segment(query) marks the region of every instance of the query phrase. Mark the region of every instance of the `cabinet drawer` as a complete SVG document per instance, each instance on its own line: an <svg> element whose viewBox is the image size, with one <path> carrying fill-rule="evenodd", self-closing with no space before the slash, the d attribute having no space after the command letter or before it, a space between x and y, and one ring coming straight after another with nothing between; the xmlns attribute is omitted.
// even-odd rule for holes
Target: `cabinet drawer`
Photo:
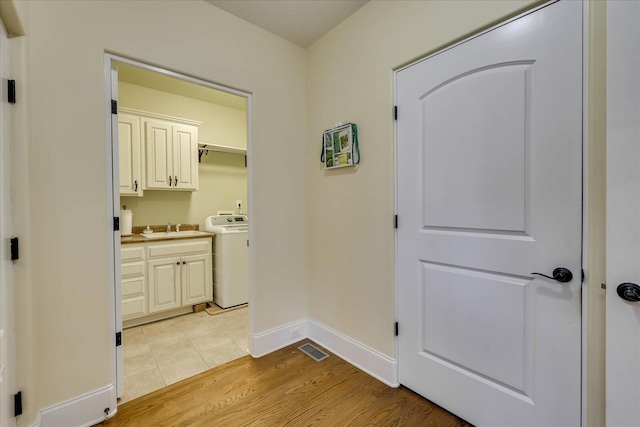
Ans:
<svg viewBox="0 0 640 427"><path fill-rule="evenodd" d="M147 298L143 297L130 298L132 299L123 300L122 305L122 314L123 320L126 320L145 315L147 314L146 303L146 299Z"/></svg>
<svg viewBox="0 0 640 427"><path fill-rule="evenodd" d="M145 282L143 277L136 279L123 280L121 283L122 300L132 297L139 296L144 296L146 293L144 284Z"/></svg>
<svg viewBox="0 0 640 427"><path fill-rule="evenodd" d="M123 264L121 267L121 277L123 278L140 276L144 276L144 262L137 262L133 263Z"/></svg>
<svg viewBox="0 0 640 427"><path fill-rule="evenodd" d="M129 247L121 246L121 263L136 261L140 261L144 260L144 246Z"/></svg>
<svg viewBox="0 0 640 427"><path fill-rule="evenodd" d="M151 245L147 246L148 254L148 258L162 258L179 256L191 254L206 253L211 251L211 241L210 237L205 239L200 239L182 243L161 244Z"/></svg>

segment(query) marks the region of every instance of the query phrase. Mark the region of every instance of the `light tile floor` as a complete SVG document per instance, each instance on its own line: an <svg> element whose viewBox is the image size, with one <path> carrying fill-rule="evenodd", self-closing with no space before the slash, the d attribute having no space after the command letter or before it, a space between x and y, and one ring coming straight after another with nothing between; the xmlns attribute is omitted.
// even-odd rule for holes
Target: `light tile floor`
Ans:
<svg viewBox="0 0 640 427"><path fill-rule="evenodd" d="M123 330L124 378L124 394L120 400L120 404L131 400L248 354L248 307L214 315L202 311Z"/></svg>

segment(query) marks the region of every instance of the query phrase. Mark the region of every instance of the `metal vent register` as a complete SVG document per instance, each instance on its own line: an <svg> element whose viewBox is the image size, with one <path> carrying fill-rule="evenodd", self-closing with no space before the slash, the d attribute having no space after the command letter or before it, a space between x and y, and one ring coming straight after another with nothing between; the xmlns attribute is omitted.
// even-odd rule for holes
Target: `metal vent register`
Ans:
<svg viewBox="0 0 640 427"><path fill-rule="evenodd" d="M329 355L311 344L307 343L297 348L318 362L323 360L329 357Z"/></svg>

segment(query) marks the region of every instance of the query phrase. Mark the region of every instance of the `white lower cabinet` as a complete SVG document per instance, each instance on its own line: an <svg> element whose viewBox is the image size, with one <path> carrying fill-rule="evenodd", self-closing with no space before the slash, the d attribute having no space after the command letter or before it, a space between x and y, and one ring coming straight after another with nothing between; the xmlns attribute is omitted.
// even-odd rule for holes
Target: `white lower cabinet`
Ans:
<svg viewBox="0 0 640 427"><path fill-rule="evenodd" d="M211 301L213 296L211 238L180 241L165 241L150 243L137 243L122 245L122 302L123 320L129 320L169 310ZM131 256L133 252L138 256Z"/></svg>

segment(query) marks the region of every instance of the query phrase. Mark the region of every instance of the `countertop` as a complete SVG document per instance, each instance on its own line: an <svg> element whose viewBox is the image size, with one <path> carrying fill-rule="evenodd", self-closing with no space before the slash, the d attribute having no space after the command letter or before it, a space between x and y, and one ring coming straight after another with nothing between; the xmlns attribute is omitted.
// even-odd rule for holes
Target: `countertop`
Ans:
<svg viewBox="0 0 640 427"><path fill-rule="evenodd" d="M162 237L147 238L142 235L142 231L146 229L146 226L136 226L132 228L133 234L128 236L121 236L121 244L136 243L151 243L161 241L181 240L188 239L194 239L210 237L214 237L215 233L205 232L201 232L207 234L197 235L170 235ZM192 230L199 231L199 225L195 224L185 224L181 226L181 231L188 231ZM151 225L150 228L155 232L166 232L167 226L165 225ZM175 226L171 225L171 231L175 233Z"/></svg>

